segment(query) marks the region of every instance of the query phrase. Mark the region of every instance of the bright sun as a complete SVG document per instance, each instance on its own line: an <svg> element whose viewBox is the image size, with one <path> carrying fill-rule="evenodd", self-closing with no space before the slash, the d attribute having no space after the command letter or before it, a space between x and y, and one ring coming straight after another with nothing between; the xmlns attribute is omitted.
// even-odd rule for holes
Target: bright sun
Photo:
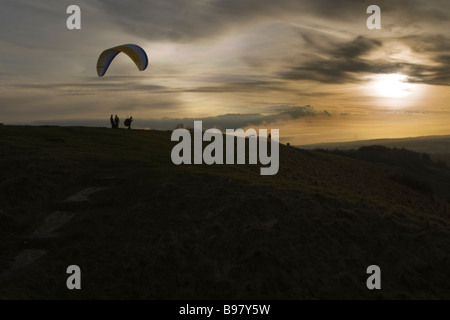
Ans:
<svg viewBox="0 0 450 320"><path fill-rule="evenodd" d="M393 98L401 98L405 97L409 95L413 92L414 85L407 82L407 76L399 74L381 74L374 77L373 80L372 85L378 95L382 97Z"/></svg>

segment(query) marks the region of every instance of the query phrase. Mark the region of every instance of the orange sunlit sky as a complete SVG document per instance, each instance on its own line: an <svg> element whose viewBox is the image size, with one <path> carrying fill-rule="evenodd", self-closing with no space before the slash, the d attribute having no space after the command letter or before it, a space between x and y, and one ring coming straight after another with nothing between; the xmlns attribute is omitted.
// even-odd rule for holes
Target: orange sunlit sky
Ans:
<svg viewBox="0 0 450 320"><path fill-rule="evenodd" d="M194 120L204 120L204 128L257 128L280 129L280 141L300 145L313 143L450 134L450 2L409 0L394 1L270 0L224 0L110 1L2 0L0 14L0 123L12 124L109 126L109 114L118 114L121 119L131 114L135 120L133 128L172 129L180 123L192 126ZM125 54L118 55L103 78L98 77L96 71L97 58L104 49L127 43L138 44L148 53L149 68L141 73ZM368 30L366 7L376 3L381 9L381 30ZM81 30L68 30L66 8L75 3L81 8Z"/></svg>

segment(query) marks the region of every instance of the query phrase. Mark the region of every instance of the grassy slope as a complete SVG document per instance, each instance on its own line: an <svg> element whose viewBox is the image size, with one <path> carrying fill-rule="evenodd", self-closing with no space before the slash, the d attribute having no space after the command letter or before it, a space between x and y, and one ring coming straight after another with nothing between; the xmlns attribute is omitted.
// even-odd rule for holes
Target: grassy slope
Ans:
<svg viewBox="0 0 450 320"><path fill-rule="evenodd" d="M439 196L421 192L391 179L397 169L384 164L364 162L335 155L300 150L280 146L280 172L275 176L259 176L259 166L174 166L170 159L171 147L170 132L111 130L99 128L21 127L2 126L0 132L0 271L9 269L17 254L26 249L44 249L48 253L31 264L0 276L0 298L102 298L159 299L258 298L291 299L316 298L450 298L450 227L450 203ZM56 238L27 238L51 212L64 209L76 212L76 216L59 230ZM88 204L66 208L59 202L77 191L104 183L106 177L115 177L117 182L107 189L94 194ZM382 267L382 291L367 291L365 270L371 263ZM82 291L66 290L66 267L74 263L82 268Z"/></svg>

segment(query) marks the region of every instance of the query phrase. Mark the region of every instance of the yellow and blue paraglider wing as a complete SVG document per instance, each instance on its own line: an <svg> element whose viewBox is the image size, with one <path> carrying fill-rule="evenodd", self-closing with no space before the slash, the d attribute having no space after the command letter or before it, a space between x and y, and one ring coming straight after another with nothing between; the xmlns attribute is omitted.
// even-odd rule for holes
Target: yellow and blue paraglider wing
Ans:
<svg viewBox="0 0 450 320"><path fill-rule="evenodd" d="M108 49L102 52L97 62L97 73L99 77L102 77L106 72L109 66L114 59L118 54L122 52L128 55L134 62L140 71L142 71L146 69L148 65L148 59L147 55L144 50L140 47L136 45L130 44L122 45Z"/></svg>

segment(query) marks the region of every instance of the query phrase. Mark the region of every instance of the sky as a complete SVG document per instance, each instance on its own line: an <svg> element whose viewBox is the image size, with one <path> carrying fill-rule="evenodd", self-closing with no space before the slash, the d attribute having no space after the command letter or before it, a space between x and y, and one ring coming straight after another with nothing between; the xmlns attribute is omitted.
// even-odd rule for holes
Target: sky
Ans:
<svg viewBox="0 0 450 320"><path fill-rule="evenodd" d="M0 123L13 124L109 126L109 114L117 114L122 120L132 114L135 128L172 129L179 124L193 126L193 120L203 120L203 128L235 129L239 128L280 129L280 141L300 145L313 143L450 134L450 1L393 0L389 1L321 0L159 0L138 1L100 0L81 1L48 0L0 0ZM117 56L104 77L98 77L96 71L97 59L103 50L126 43L140 45L149 56L149 67L141 72L124 53ZM77 4L81 10L81 30L69 30L66 26L67 6ZM365 24L369 16L365 11L372 3L381 7L381 30L369 30Z"/></svg>

